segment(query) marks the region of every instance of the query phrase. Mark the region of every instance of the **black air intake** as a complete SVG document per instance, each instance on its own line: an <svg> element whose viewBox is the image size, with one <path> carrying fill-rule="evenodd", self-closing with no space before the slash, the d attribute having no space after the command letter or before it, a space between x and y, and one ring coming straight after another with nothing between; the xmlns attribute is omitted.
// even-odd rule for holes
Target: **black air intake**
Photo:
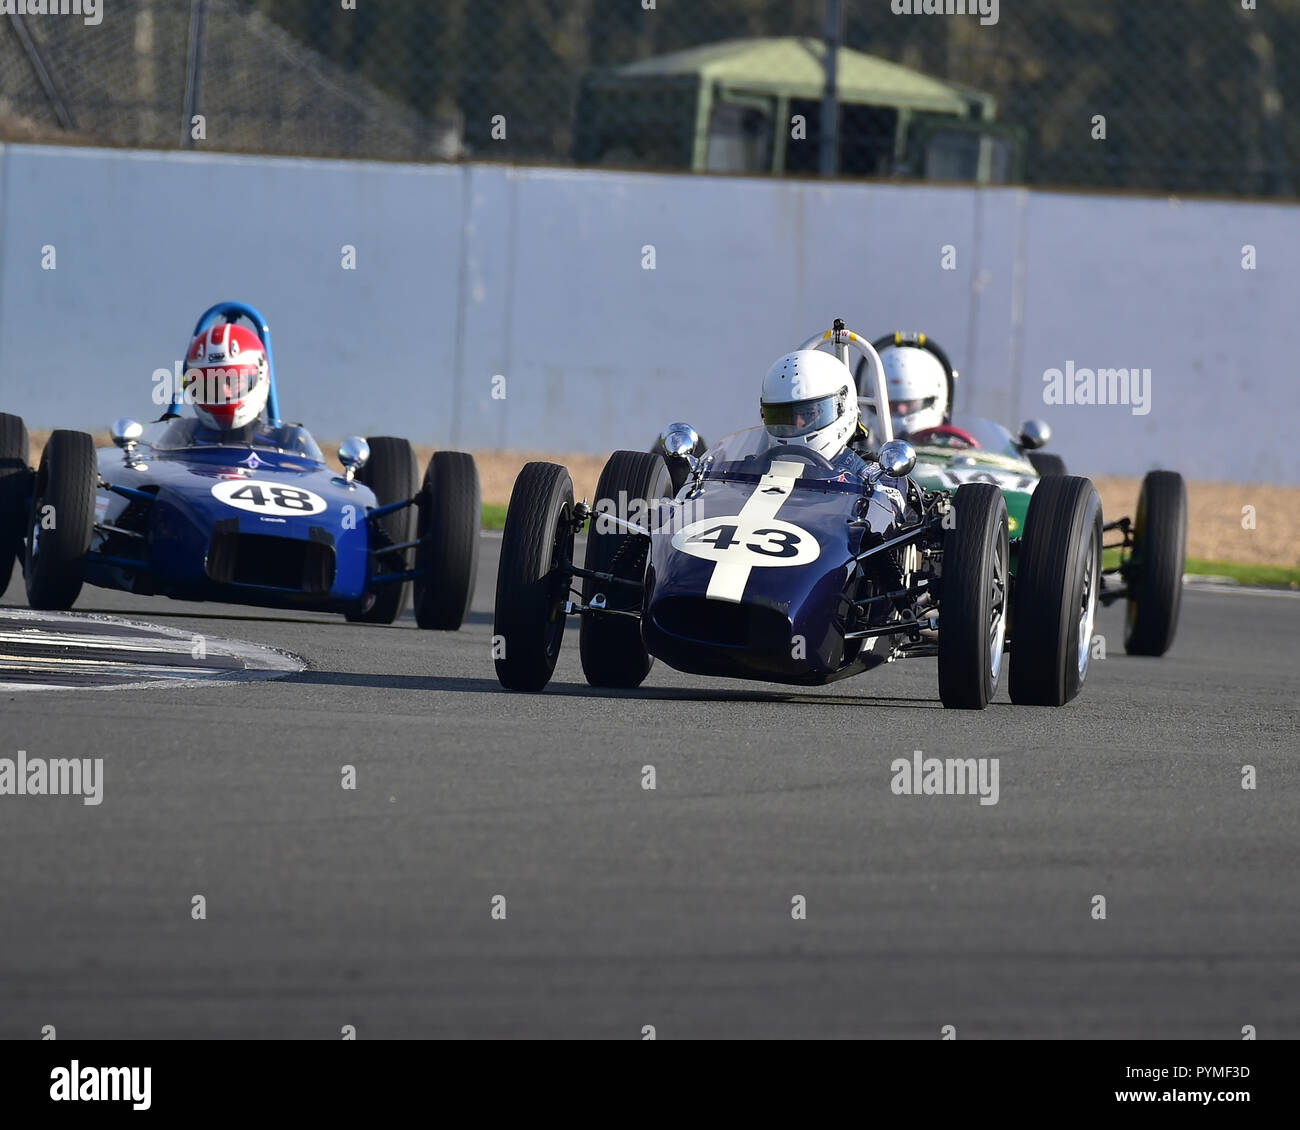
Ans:
<svg viewBox="0 0 1300 1130"><path fill-rule="evenodd" d="M334 548L329 538L314 537L310 540L241 533L237 529L221 528L226 523L220 523L213 535L207 562L207 573L215 583L292 591L312 595L326 595L333 585L335 568Z"/></svg>
<svg viewBox="0 0 1300 1130"><path fill-rule="evenodd" d="M790 644L790 624L786 615L778 610L759 605L729 602L694 596L664 597L653 605L652 614L656 626L665 633L679 638L717 646L753 649L759 651L788 648Z"/></svg>

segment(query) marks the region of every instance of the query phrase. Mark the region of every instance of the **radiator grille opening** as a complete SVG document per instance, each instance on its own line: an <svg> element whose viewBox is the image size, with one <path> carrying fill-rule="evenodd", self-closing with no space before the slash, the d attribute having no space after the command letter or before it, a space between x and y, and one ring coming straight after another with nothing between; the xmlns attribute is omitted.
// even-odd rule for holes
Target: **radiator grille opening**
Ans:
<svg viewBox="0 0 1300 1130"><path fill-rule="evenodd" d="M318 595L328 593L333 584L335 565L333 545L317 540L305 540L228 531L214 534L207 567L209 576L218 583L280 589Z"/></svg>
<svg viewBox="0 0 1300 1130"><path fill-rule="evenodd" d="M764 606L715 600L704 597L667 597L655 603L653 614L657 626L664 632L677 637L720 646L749 648L759 650L788 648L790 644L790 625L787 616L780 611Z"/></svg>

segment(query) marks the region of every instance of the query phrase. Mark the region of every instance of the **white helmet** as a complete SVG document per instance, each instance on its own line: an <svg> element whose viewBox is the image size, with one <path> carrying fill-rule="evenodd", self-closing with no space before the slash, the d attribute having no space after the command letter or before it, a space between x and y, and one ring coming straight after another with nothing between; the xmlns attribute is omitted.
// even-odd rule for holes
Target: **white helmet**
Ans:
<svg viewBox="0 0 1300 1130"><path fill-rule="evenodd" d="M770 368L764 379L761 397L761 416L768 431L778 443L808 446L829 460L843 452L857 425L859 416L856 390L850 369L835 356L821 350L801 350L783 356Z"/></svg>
<svg viewBox="0 0 1300 1130"><path fill-rule="evenodd" d="M886 347L881 353L895 437L904 437L945 424L949 409L947 375L943 365L934 354L924 348L904 343ZM874 423L875 411L870 408L868 423Z"/></svg>

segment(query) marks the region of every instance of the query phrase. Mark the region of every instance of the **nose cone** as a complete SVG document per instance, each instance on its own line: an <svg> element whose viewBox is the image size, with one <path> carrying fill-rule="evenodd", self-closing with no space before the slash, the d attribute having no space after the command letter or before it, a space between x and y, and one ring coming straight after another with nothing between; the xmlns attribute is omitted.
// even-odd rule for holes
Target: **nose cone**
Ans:
<svg viewBox="0 0 1300 1130"><path fill-rule="evenodd" d="M750 520L746 505L756 494L753 484L723 482L711 484L683 525L655 534L643 631L650 651L676 669L698 673L808 684L822 683L844 664L841 598L849 571L848 506L843 492L822 489L790 490L773 516Z"/></svg>

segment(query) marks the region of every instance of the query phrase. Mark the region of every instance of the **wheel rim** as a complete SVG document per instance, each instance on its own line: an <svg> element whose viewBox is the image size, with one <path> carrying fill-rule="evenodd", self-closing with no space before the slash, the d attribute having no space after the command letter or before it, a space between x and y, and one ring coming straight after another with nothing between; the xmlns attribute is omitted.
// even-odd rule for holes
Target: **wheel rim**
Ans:
<svg viewBox="0 0 1300 1130"><path fill-rule="evenodd" d="M563 632L568 618L563 608L568 597L566 592L557 597L552 604L549 612L545 646L548 659L556 659L562 644ZM572 559L572 537L566 539L563 531L569 527L569 508L564 506L557 517L550 566L550 570L553 575L559 566L562 547L568 547L568 559Z"/></svg>
<svg viewBox="0 0 1300 1130"><path fill-rule="evenodd" d="M1095 527L1088 541L1086 569L1084 575L1080 603L1080 610L1078 624L1078 645L1077 668L1081 680L1086 674L1089 663L1092 632L1094 625L1098 585L1097 580L1097 537Z"/></svg>
<svg viewBox="0 0 1300 1130"><path fill-rule="evenodd" d="M991 678L995 686L998 681L1003 660L1006 628L1007 608L1006 594L1007 588L1007 562L1003 539L999 537L996 544L992 574L990 601L991 606L989 636Z"/></svg>

